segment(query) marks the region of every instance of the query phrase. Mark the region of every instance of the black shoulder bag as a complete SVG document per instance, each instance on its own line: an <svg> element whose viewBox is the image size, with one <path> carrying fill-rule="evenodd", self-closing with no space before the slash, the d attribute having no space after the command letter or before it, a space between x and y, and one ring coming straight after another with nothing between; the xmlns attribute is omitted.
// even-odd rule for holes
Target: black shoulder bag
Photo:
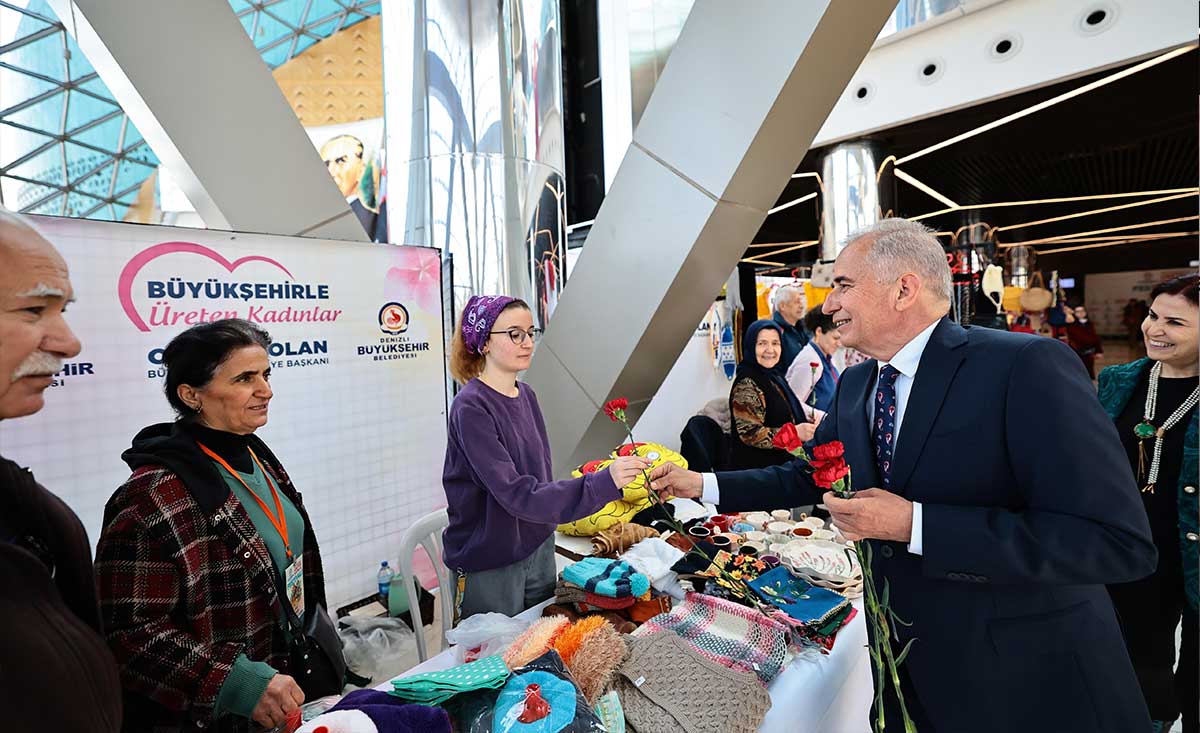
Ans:
<svg viewBox="0 0 1200 733"><path fill-rule="evenodd" d="M278 599L283 607L285 619L292 636L289 647L289 672L303 691L307 702L329 695L340 695L345 684L346 666L341 641L334 623L323 605L315 603L307 612L307 622L303 623L297 616L284 590L281 575L275 572Z"/></svg>

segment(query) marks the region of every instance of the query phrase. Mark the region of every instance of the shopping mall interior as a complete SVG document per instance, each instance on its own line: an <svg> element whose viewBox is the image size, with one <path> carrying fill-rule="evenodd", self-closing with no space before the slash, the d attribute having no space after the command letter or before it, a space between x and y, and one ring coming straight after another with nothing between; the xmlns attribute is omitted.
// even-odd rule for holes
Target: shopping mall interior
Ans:
<svg viewBox="0 0 1200 733"><path fill-rule="evenodd" d="M80 526L91 569L62 572L71 551L0 515L0 568L45 563L74 620L96 639L94 731L1197 731L1196 272L1200 269L1200 75L1196 4L1180 0L0 0L0 495L9 461ZM32 711L37 697L1 671L0 702ZM298 637L329 665L335 686L289 655ZM840 508L854 490L879 485L899 503ZM242 365L235 386L216 387L238 348L262 355ZM42 246L59 280L21 259ZM5 655L52 651L0 640ZM0 512L41 517L31 505L0 503ZM85 612L64 578L85 578Z"/></svg>

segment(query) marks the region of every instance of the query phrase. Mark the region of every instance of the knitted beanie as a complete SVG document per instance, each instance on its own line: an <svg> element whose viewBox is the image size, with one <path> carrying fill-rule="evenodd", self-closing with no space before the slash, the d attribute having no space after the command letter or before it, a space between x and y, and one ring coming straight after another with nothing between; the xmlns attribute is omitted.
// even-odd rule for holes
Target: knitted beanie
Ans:
<svg viewBox="0 0 1200 733"><path fill-rule="evenodd" d="M709 661L682 639L671 633L657 633L641 637L629 637L629 655L617 670L614 686L620 697L629 728L638 731L683 731L687 733L754 733L762 722L771 705L770 697L753 675L732 670Z"/></svg>
<svg viewBox="0 0 1200 733"><path fill-rule="evenodd" d="M609 560L593 557L588 557L563 569L562 578L595 594L615 598L645 595L650 587L649 579L644 575L635 571L628 563L616 560Z"/></svg>
<svg viewBox="0 0 1200 733"><path fill-rule="evenodd" d="M617 598L608 597L589 592L578 586L560 579L556 584L555 595L555 601L560 604L575 603L585 603L593 607L611 610L627 608L633 605L638 600L631 595Z"/></svg>

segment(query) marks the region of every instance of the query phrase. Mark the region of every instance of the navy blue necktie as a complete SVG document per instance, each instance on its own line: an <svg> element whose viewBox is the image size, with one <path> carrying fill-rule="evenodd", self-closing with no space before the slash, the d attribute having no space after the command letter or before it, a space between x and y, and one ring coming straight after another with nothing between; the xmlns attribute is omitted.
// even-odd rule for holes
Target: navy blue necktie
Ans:
<svg viewBox="0 0 1200 733"><path fill-rule="evenodd" d="M875 458L884 489L891 490L891 475L893 463L896 427L896 390L895 383L901 372L889 364L881 368L874 399L873 422L872 427L874 435Z"/></svg>

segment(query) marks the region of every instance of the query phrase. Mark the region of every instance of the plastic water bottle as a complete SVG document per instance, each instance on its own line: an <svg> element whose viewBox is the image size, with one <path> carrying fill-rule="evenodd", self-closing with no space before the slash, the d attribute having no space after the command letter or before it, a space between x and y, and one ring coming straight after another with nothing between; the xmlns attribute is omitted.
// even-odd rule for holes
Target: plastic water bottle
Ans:
<svg viewBox="0 0 1200 733"><path fill-rule="evenodd" d="M378 591L380 598L386 602L389 594L390 584L396 573L388 566L388 561L384 560L381 564L380 568L377 574Z"/></svg>

